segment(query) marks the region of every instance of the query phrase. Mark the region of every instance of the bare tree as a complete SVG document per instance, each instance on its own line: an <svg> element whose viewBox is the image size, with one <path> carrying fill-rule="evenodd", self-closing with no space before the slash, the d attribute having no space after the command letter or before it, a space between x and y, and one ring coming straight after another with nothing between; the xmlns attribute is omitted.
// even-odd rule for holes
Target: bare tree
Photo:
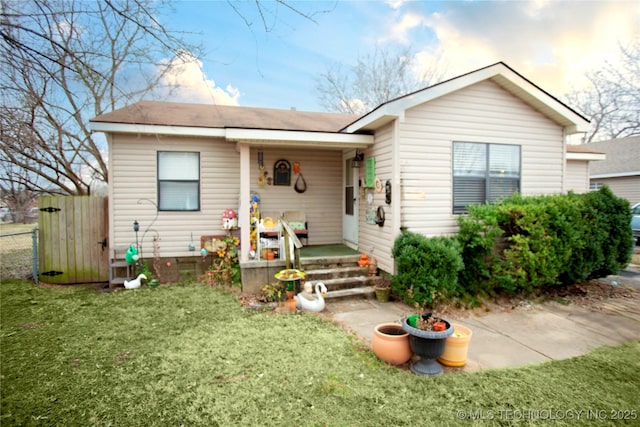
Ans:
<svg viewBox="0 0 640 427"><path fill-rule="evenodd" d="M600 140L619 138L640 134L640 38L628 47L620 47L620 60L618 66L608 62L601 68L586 74L591 84L587 90L575 91L565 96L569 104L575 106L580 112L591 120L591 130L585 135L584 142L590 142Z"/></svg>
<svg viewBox="0 0 640 427"><path fill-rule="evenodd" d="M363 114L383 103L395 98L428 86L441 80L444 73L439 60L433 61L431 65L420 69L415 55L410 47L398 49L384 48L377 46L373 53L358 57L355 64L347 69L341 64L329 66L316 80L316 87L320 104L328 111L356 114Z"/></svg>
<svg viewBox="0 0 640 427"><path fill-rule="evenodd" d="M184 44L179 35L166 30L157 19L165 3L152 0L115 0L91 1L69 0L50 1L42 0L19 2L0 0L0 66L3 71L0 76L1 101L0 106L0 163L4 176L1 190L5 192L16 185L27 191L83 195L91 193L92 181L107 182L106 142L90 132L87 119L112 110L141 97L156 85L168 70L168 61L161 61L169 55L193 58L192 53L200 54L196 47Z"/></svg>

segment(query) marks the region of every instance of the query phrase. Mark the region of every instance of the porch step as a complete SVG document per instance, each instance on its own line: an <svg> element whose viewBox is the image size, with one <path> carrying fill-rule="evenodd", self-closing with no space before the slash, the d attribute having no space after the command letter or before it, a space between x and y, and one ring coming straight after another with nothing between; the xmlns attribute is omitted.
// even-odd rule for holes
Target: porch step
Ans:
<svg viewBox="0 0 640 427"><path fill-rule="evenodd" d="M302 258L300 261L303 271L307 272L311 270L326 269L331 268L352 267L357 266L357 262L361 256L357 255L347 255L345 256L337 256L315 257Z"/></svg>
<svg viewBox="0 0 640 427"><path fill-rule="evenodd" d="M318 269L306 269L304 270L307 276L308 280L325 280L358 276L367 277L368 275L368 267L361 267L357 266L351 266L337 267Z"/></svg>
<svg viewBox="0 0 640 427"><path fill-rule="evenodd" d="M376 276L369 276L369 268L357 266L361 255L350 255L347 256L307 258L301 259L302 267L305 272L307 277L306 282L312 284L313 289L318 281L324 283L327 289L326 300L336 300L354 298L370 298L375 297L374 285L383 278Z"/></svg>
<svg viewBox="0 0 640 427"><path fill-rule="evenodd" d="M362 287L342 289L333 291L328 291L326 295L325 300L330 300L334 301L343 299L358 298L375 298L375 291L373 286L366 286Z"/></svg>

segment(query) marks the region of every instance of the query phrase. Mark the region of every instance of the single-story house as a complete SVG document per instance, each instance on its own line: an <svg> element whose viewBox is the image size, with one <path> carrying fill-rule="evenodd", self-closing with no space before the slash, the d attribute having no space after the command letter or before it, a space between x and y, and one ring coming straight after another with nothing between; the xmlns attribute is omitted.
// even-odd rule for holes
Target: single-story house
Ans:
<svg viewBox="0 0 640 427"><path fill-rule="evenodd" d="M595 162L590 165L590 188L596 190L606 184L618 197L626 198L633 205L640 202L640 135L591 143L583 145L589 149L605 153L607 160Z"/></svg>
<svg viewBox="0 0 640 427"><path fill-rule="evenodd" d="M505 64L499 62L384 103L363 116L231 106L201 105L142 101L90 120L93 131L106 133L109 146L109 243L112 248L135 242L131 224L136 220L147 234L142 245L145 258L154 252L150 235L159 236L159 252L162 258L200 256L192 251L201 236L221 233L221 217L228 207L238 211L241 266L260 262L251 244L252 198L259 197L259 211L277 214L291 209L306 213L309 245L345 244L376 257L379 269L394 274L394 262L390 251L401 228L431 236L457 233L456 219L468 204L492 201L517 191L525 195L564 193L570 190L587 191L588 163L599 155L567 149L567 136L588 131L588 120ZM243 283L249 289L255 289L255 284Z"/></svg>

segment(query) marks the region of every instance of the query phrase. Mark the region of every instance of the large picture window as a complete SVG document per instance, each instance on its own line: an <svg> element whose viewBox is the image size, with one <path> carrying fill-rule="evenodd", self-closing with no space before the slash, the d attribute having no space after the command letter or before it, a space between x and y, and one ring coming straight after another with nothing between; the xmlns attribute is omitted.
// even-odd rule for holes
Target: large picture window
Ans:
<svg viewBox="0 0 640 427"><path fill-rule="evenodd" d="M463 142L453 142L453 213L465 213L468 205L493 202L510 195L520 190L520 146Z"/></svg>
<svg viewBox="0 0 640 427"><path fill-rule="evenodd" d="M200 211L200 155L196 152L158 152L158 206L160 211Z"/></svg>

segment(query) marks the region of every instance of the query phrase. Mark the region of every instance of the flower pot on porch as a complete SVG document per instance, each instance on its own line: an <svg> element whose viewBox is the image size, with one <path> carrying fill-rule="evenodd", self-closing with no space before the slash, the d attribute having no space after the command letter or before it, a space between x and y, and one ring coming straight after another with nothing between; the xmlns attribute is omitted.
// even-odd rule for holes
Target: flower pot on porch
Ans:
<svg viewBox="0 0 640 427"><path fill-rule="evenodd" d="M395 365L400 365L407 362L411 358L412 354L409 343L409 334L403 329L402 325L395 323L384 323L376 326L374 330L374 335L372 339L372 348L377 357L386 362Z"/></svg>
<svg viewBox="0 0 640 427"><path fill-rule="evenodd" d="M466 363L467 355L472 332L469 328L458 324L453 324L454 332L451 336L447 337L443 354L437 359L440 363L447 366L456 367L464 366Z"/></svg>
<svg viewBox="0 0 640 427"><path fill-rule="evenodd" d="M408 322L408 318L403 318L402 323L402 327L409 335L409 342L411 350L421 358L417 361L411 363L411 371L418 375L427 375L431 376L441 374L443 370L442 366L435 360L443 354L447 337L454 333L454 329L449 322L443 320L448 328L443 331L427 331L411 326Z"/></svg>

